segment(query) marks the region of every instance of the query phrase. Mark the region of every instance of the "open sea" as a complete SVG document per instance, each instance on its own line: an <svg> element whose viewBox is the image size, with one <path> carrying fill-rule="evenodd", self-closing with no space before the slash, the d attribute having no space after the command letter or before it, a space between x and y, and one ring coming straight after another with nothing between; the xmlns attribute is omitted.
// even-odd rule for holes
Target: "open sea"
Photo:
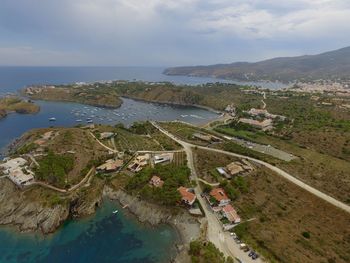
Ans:
<svg viewBox="0 0 350 263"><path fill-rule="evenodd" d="M95 215L88 218L66 222L56 233L48 236L43 236L39 234L25 234L16 232L13 228L0 227L0 262L98 262L121 262L126 263L168 262L175 254L175 244L178 239L176 232L168 226L163 225L153 228L140 224L134 217L129 215L115 203L105 200L103 207L99 209ZM91 117L95 123L114 124L121 122L128 126L135 121L151 120L181 120L193 123L204 123L218 116L215 113L193 107L185 107L155 104L125 99L123 105L118 109L105 109L73 103L51 102L37 101L41 108L40 113L33 115L10 114L0 121L0 154L16 138L25 132L33 128L56 126L70 127L76 125L79 118L84 123L87 117ZM217 79L174 76L167 76L162 74L163 68L123 67L0 67L0 96L9 93L15 93L26 85L37 84L59 84L75 82L89 82L107 80L169 81L178 84L184 84L193 85L202 83L222 81ZM50 117L55 117L57 122L48 122ZM273 83L261 84L273 85L269 88L278 88ZM117 207L120 212L116 214L111 214ZM258 83L242 83L246 84L260 84Z"/></svg>

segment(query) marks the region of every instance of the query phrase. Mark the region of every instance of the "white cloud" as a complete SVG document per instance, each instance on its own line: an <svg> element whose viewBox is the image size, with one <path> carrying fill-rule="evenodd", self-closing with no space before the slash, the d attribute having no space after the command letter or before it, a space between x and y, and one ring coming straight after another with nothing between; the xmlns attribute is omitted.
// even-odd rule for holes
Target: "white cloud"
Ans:
<svg viewBox="0 0 350 263"><path fill-rule="evenodd" d="M28 60L27 64L57 59L60 63L75 64L83 63L112 65L113 64L143 65L178 64L200 64L226 62L238 60L255 60L276 54L294 55L300 53L316 52L348 45L350 41L349 27L350 21L350 0L174 0L16 0L1 0L0 17L0 48L0 64L10 60L11 54L17 58L21 54ZM20 48L31 45L32 49ZM16 47L5 52L11 46Z"/></svg>

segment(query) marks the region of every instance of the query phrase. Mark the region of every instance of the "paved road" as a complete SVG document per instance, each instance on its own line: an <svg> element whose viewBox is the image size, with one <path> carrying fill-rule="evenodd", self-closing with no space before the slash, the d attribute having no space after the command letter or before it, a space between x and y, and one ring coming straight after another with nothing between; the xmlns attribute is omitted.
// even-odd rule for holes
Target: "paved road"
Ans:
<svg viewBox="0 0 350 263"><path fill-rule="evenodd" d="M180 140L156 124L157 123L151 122L154 126L166 135L176 141L183 146L187 156L188 166L190 169L192 178L197 181L197 185L195 189L195 193L198 200L203 208L208 223L207 232L207 236L208 240L212 242L226 257L230 256L233 258L237 257L245 262L262 262L260 258L253 261L248 255L248 254L239 249L239 245L235 243L233 239L228 232L224 231L221 223L212 211L208 206L206 200L200 195L202 192L198 183L199 179L194 166L193 155L192 149L194 145L188 143Z"/></svg>
<svg viewBox="0 0 350 263"><path fill-rule="evenodd" d="M222 150L210 148L202 146L194 145L183 141L166 131L154 123L155 127L156 127L165 134L171 138L176 141L184 147L189 147L187 148L196 147L205 150L221 153L229 155L240 158L246 159L256 163L262 165L275 172L289 181L295 184L314 195L335 206L349 213L350 213L350 206L312 187L291 175L283 170L268 163L257 159L239 154L228 152Z"/></svg>
<svg viewBox="0 0 350 263"><path fill-rule="evenodd" d="M224 135L223 137L227 140L233 141L238 144L242 146L253 150L264 154L269 155L281 160L289 162L290 161L299 158L289 153L276 148L272 146L265 145L252 142L242 139L234 137L232 137Z"/></svg>

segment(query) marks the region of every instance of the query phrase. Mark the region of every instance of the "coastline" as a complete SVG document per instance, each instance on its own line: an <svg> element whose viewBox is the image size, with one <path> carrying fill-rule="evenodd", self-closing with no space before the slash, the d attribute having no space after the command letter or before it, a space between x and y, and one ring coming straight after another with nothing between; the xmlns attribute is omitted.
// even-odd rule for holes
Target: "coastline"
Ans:
<svg viewBox="0 0 350 263"><path fill-rule="evenodd" d="M112 201L116 201L122 206L127 205L127 211L131 214L136 217L139 222L143 224L148 224L153 227L162 224L166 224L172 227L179 237L175 240L176 256L170 260L173 262L190 262L190 258L188 254L189 244L193 239L197 239L201 233L201 218L197 218L192 216L182 209L172 209L140 200L136 200L134 197L119 189L115 190L107 185L102 186L100 194L91 200L82 199L77 196L72 199L70 203L60 204L55 207L49 207L43 206L42 201L26 201L21 198L14 198L14 202L5 202L7 203L0 219L1 227L7 227L12 230L21 233L27 233L40 234L46 236L54 233L61 228L68 219L81 219L87 216L92 216L96 213L96 209L100 208L103 204L103 199L107 198ZM1 185L8 186L3 191L5 195L9 195L13 197L18 196L18 191L14 185L5 178L1 180ZM17 206L18 201L22 205Z"/></svg>
<svg viewBox="0 0 350 263"><path fill-rule="evenodd" d="M181 211L176 214L170 214L173 212L168 208L167 208L140 200L135 201L135 197L133 197L121 190L114 190L108 186L104 187L103 195L111 200L117 201L120 205L125 206L127 205L126 209L137 218L139 222L153 226L161 224L169 224L178 234L179 240L175 245L177 250L177 254L173 261L174 262L191 262L190 257L187 252L189 248L189 244L191 241L200 237L202 224L199 219L194 217L183 211Z"/></svg>
<svg viewBox="0 0 350 263"><path fill-rule="evenodd" d="M188 104L172 102L165 101L149 100L141 98L134 97L132 96L122 95L121 98L125 98L143 102L160 104L174 106L193 107L206 110L216 114L221 114L224 112L222 111L211 108L210 107L196 104Z"/></svg>
<svg viewBox="0 0 350 263"><path fill-rule="evenodd" d="M123 103L122 99L121 102L119 105L114 106L101 104L95 103L82 102L71 100L54 99L38 98L34 98L26 96L24 97L32 100L35 101L39 101L56 102L60 102L75 103L85 105L102 108L111 109L117 109L121 107Z"/></svg>

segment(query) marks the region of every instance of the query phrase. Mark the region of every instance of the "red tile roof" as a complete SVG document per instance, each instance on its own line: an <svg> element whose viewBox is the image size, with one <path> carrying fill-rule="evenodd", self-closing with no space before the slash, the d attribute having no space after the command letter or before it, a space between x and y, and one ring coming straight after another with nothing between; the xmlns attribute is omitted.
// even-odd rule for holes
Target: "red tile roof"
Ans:
<svg viewBox="0 0 350 263"><path fill-rule="evenodd" d="M229 200L229 199L225 192L222 188L215 188L211 190L210 195L213 197L219 202L223 200Z"/></svg>
<svg viewBox="0 0 350 263"><path fill-rule="evenodd" d="M231 206L233 205L228 204L227 205L222 208L224 209L222 209L227 219L232 222L236 223L240 222L240 218L237 213L235 209Z"/></svg>
<svg viewBox="0 0 350 263"><path fill-rule="evenodd" d="M196 199L195 193L194 195L193 193L188 190L190 189L181 186L181 187L178 188L178 192L179 190L181 197L182 195L182 201L186 202L188 204L193 204L193 203Z"/></svg>

